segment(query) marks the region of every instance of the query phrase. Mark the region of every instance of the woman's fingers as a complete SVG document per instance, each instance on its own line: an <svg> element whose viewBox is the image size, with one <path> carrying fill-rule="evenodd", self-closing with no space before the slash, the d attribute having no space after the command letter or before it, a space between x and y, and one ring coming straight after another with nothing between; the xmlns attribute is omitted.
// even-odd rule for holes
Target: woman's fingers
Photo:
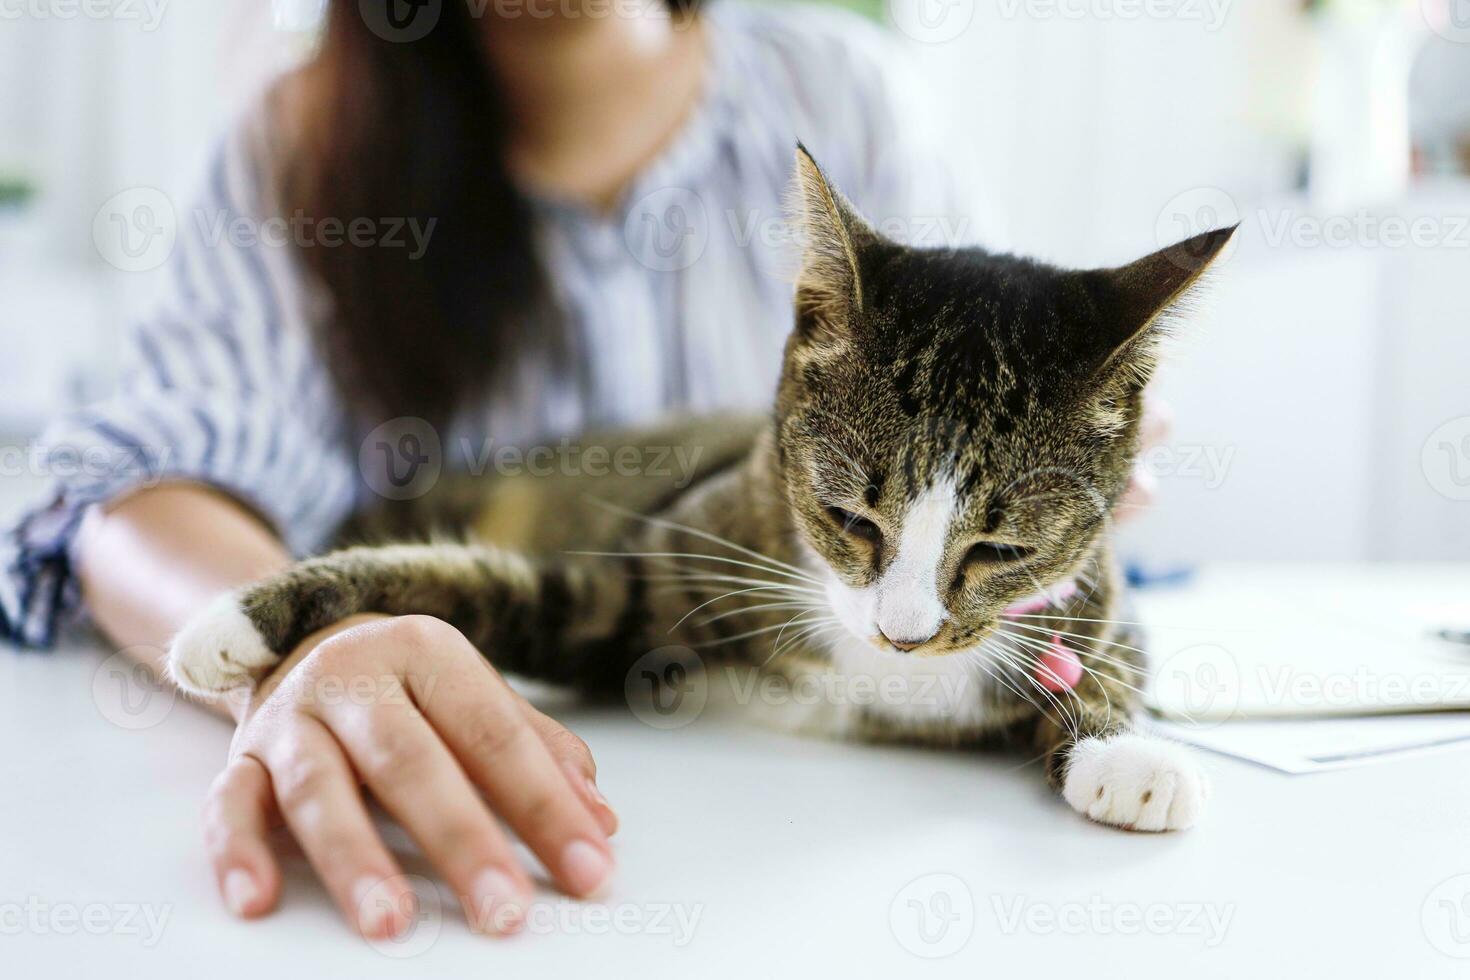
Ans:
<svg viewBox="0 0 1470 980"><path fill-rule="evenodd" d="M265 837L277 811L350 921L368 938L392 937L410 926L417 911L415 895L368 817L360 782L403 824L463 901L472 926L493 933L518 929L535 892L496 816L501 816L536 854L561 888L579 897L598 893L612 875L613 861L607 838L618 822L596 786L596 765L582 740L523 701L452 626L426 617L401 617L356 625L304 650L277 688L260 696L237 737L238 754L211 792L206 824L219 887L230 907L246 917L264 914L279 898L280 874ZM363 680L372 681L377 695L363 699Z"/></svg>
<svg viewBox="0 0 1470 980"><path fill-rule="evenodd" d="M412 836L465 904L470 923L489 932L508 932L518 928L533 894L531 882L519 866L509 842L445 745L413 706L402 704L367 711L329 708L323 713L375 797Z"/></svg>
<svg viewBox="0 0 1470 980"><path fill-rule="evenodd" d="M517 695L523 715L558 762L574 790L593 814L605 834L610 836L617 832L619 824L618 817L598 787L596 766L592 754L582 739Z"/></svg>
<svg viewBox="0 0 1470 980"><path fill-rule="evenodd" d="M263 766L251 757L240 757L233 761L216 779L207 796L203 817L206 844L221 895L230 911L243 918L256 918L273 908L279 896L281 876L267 839L274 807L269 776Z"/></svg>
<svg viewBox="0 0 1470 980"><path fill-rule="evenodd" d="M519 698L458 631L437 620L407 617L400 621L416 632L408 638L402 669L416 703L490 803L540 859L563 890L577 897L597 894L609 880L615 867L605 831L581 793L574 789L569 775L527 719Z"/></svg>
<svg viewBox="0 0 1470 980"><path fill-rule="evenodd" d="M318 720L299 714L263 746L260 758L269 772L276 802L289 829L350 922L367 938L388 938L398 934L412 922L416 909L414 893L374 828L358 788L357 779L335 738Z"/></svg>

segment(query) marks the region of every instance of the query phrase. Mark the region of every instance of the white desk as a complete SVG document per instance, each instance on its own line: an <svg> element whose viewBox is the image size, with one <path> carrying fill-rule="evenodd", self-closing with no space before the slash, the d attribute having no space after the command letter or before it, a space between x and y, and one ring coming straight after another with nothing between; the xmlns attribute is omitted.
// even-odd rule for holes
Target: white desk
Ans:
<svg viewBox="0 0 1470 980"><path fill-rule="evenodd" d="M298 854L289 858L283 906L262 923L245 924L228 917L218 900L200 845L196 813L227 747L228 728L191 705L160 695L120 716L119 686L104 670L97 698L92 685L105 654L75 641L51 657L0 652L0 781L0 961L7 976L291 977L388 975L722 977L856 977L1081 975L1086 977L1463 976L1468 965L1436 949L1470 957L1470 876L1435 891L1446 879L1470 873L1470 752L1460 749L1342 772L1293 777L1210 756L1216 791L1206 824L1184 835L1132 835L1090 825L1050 795L1034 765L1018 771L1016 760L808 742L753 730L706 715L678 731L658 732L622 711L571 710L562 715L592 746L623 824L610 920L563 921L579 907L546 894L529 933L501 943L470 935L449 903L442 918L422 923L407 964L379 952L350 933ZM949 914L949 929L928 946L916 929L915 897ZM675 913L698 917L690 937L682 936ZM108 717L156 722L129 731ZM149 914L168 917L150 944ZM955 948L946 959L916 955Z"/></svg>

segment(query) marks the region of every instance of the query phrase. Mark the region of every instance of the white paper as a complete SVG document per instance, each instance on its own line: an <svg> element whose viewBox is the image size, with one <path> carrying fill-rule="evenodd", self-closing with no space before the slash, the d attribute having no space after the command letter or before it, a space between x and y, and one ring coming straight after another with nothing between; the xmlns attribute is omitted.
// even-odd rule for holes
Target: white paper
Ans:
<svg viewBox="0 0 1470 980"><path fill-rule="evenodd" d="M1145 724L1160 734L1222 754L1267 766L1282 772L1296 774L1350 767L1385 761L1470 742L1470 714L1455 712L1441 714L1261 721L1237 721L1205 726L1175 723L1154 719Z"/></svg>
<svg viewBox="0 0 1470 980"><path fill-rule="evenodd" d="M1434 630L1470 625L1470 569L1462 565L1273 567L1255 565L1212 568L1186 587L1145 592L1137 600L1151 666L1148 708L1163 717L1178 722L1214 723L1235 719L1319 718L1421 712L1450 708L1470 710L1470 647L1434 637Z"/></svg>

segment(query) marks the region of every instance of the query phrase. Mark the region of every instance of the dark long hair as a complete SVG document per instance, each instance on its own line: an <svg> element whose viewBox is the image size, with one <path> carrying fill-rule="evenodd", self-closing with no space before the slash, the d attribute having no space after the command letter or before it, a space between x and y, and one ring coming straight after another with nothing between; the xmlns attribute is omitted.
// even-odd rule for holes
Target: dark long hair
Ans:
<svg viewBox="0 0 1470 980"><path fill-rule="evenodd" d="M303 249L305 263L331 296L333 314L322 323L320 342L337 382L362 422L415 414L440 424L534 348L559 354L561 327L535 245L530 206L507 172L510 119L486 55L481 25L464 0L449 0L412 9L420 16L438 13L427 33L387 19L396 0L331 0L319 52L299 78L306 100L290 155L279 176L284 210L316 220L370 220L381 234L373 242ZM421 231L433 226L426 250L417 258L409 235L407 247L391 247L381 238L399 222L416 222ZM688 14L697 0L667 0L676 17Z"/></svg>

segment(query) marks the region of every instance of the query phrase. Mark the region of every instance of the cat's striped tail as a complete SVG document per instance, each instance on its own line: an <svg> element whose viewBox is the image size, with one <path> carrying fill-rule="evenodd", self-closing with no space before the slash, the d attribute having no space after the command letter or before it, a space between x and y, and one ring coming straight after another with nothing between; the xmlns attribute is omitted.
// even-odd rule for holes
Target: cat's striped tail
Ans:
<svg viewBox="0 0 1470 980"><path fill-rule="evenodd" d="M644 622L641 579L624 560L587 558L540 562L487 544L433 544L352 548L301 562L265 581L218 597L176 635L169 654L169 672L181 689L201 695L214 695L259 681L306 638L350 616L362 613L433 616L454 625L500 669L529 678L590 689L620 685L627 666L619 651L635 650Z"/></svg>

